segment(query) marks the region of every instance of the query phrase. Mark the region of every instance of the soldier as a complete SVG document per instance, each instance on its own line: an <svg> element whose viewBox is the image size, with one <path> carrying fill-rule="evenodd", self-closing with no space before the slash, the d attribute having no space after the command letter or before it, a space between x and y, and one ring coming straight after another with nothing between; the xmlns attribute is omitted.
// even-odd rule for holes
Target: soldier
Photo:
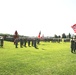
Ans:
<svg viewBox="0 0 76 75"><path fill-rule="evenodd" d="M17 37L14 41L15 45L15 48L18 48L18 39Z"/></svg>
<svg viewBox="0 0 76 75"><path fill-rule="evenodd" d="M3 47L3 39L1 39L1 47Z"/></svg>
<svg viewBox="0 0 76 75"><path fill-rule="evenodd" d="M21 37L20 42L20 46L22 49L23 45L23 39Z"/></svg>
<svg viewBox="0 0 76 75"><path fill-rule="evenodd" d="M3 37L2 36L0 40L1 40L0 44L2 48L3 47L3 43L4 43Z"/></svg>
<svg viewBox="0 0 76 75"><path fill-rule="evenodd" d="M28 45L30 48L30 39L28 39Z"/></svg>
<svg viewBox="0 0 76 75"><path fill-rule="evenodd" d="M27 39L24 38L24 47L26 47Z"/></svg>
<svg viewBox="0 0 76 75"><path fill-rule="evenodd" d="M73 38L72 37L71 44L71 50L72 54L74 50L75 53L75 42Z"/></svg>
<svg viewBox="0 0 76 75"><path fill-rule="evenodd" d="M34 39L34 47L37 48L36 41L36 39Z"/></svg>
<svg viewBox="0 0 76 75"><path fill-rule="evenodd" d="M37 44L41 43L40 42L40 39L37 39Z"/></svg>
<svg viewBox="0 0 76 75"><path fill-rule="evenodd" d="M74 53L76 49L76 39L74 39Z"/></svg>
<svg viewBox="0 0 76 75"><path fill-rule="evenodd" d="M34 40L32 38L32 46L34 46L33 43L34 45Z"/></svg>

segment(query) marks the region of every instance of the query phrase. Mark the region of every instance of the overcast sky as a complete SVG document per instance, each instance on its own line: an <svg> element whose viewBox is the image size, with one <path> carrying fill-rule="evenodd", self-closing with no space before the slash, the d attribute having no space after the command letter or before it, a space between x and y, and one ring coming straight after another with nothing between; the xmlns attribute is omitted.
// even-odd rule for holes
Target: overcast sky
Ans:
<svg viewBox="0 0 76 75"><path fill-rule="evenodd" d="M55 34L59 35L63 33L67 33L66 34L70 33L74 33L73 28L72 30L71 26L76 23L76 0L0 0L0 33L5 33L14 34L15 30L17 30L20 35L33 36L38 36L39 31L41 31L42 35L44 34L44 36L51 36Z"/></svg>

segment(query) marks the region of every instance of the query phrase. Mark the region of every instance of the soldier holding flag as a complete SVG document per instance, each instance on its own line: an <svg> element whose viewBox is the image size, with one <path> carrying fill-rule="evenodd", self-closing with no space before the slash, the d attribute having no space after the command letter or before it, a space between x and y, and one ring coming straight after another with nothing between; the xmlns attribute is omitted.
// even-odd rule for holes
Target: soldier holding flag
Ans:
<svg viewBox="0 0 76 75"><path fill-rule="evenodd" d="M19 38L17 30L16 30L14 34L14 42L16 49L18 46L18 38Z"/></svg>
<svg viewBox="0 0 76 75"><path fill-rule="evenodd" d="M40 38L41 32L41 30L38 35L38 38Z"/></svg>
<svg viewBox="0 0 76 75"><path fill-rule="evenodd" d="M76 48L76 37L74 38L72 38L71 43L71 51L72 53L75 52ZM76 24L72 25L74 26L71 26L75 33L76 33Z"/></svg>

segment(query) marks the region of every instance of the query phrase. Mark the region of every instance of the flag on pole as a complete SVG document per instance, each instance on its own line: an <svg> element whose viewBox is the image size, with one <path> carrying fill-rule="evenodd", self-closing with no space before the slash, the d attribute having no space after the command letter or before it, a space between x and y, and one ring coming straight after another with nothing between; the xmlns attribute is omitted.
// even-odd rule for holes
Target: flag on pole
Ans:
<svg viewBox="0 0 76 75"><path fill-rule="evenodd" d="M14 34L14 45L15 43L16 38L20 37L18 35L17 29Z"/></svg>
<svg viewBox="0 0 76 75"><path fill-rule="evenodd" d="M76 24L72 25L74 26L71 26L75 33L76 33Z"/></svg>
<svg viewBox="0 0 76 75"><path fill-rule="evenodd" d="M14 39L18 38L19 37L18 34L17 29L14 34Z"/></svg>
<svg viewBox="0 0 76 75"><path fill-rule="evenodd" d="M41 30L38 35L38 38L40 38L41 32Z"/></svg>

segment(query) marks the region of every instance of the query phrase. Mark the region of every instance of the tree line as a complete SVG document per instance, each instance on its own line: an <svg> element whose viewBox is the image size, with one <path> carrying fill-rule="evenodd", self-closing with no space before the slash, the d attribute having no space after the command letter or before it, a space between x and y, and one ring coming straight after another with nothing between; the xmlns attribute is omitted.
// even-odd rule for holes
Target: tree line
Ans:
<svg viewBox="0 0 76 75"><path fill-rule="evenodd" d="M54 38L72 38L72 35L69 33L67 36L64 32L60 37L60 35L56 35L55 33Z"/></svg>
<svg viewBox="0 0 76 75"><path fill-rule="evenodd" d="M69 32L67 36L64 32L62 35L58 35L56 34L53 36L51 37L58 38L72 38L72 36ZM5 38L8 36L13 37L15 35L9 34L0 33L0 36L3 36ZM18 35L21 36L25 36L23 35ZM50 34L49 38L51 36ZM28 37L27 35L26 37ZM75 36L76 36L76 35L75 34Z"/></svg>

